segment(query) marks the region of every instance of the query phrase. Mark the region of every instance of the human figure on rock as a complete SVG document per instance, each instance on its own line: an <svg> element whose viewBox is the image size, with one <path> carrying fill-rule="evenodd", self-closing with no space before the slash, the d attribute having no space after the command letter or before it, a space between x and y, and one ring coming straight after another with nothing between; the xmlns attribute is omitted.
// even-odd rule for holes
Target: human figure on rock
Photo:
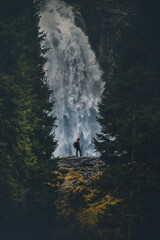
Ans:
<svg viewBox="0 0 160 240"><path fill-rule="evenodd" d="M77 138L76 142L74 142L74 146L76 149L76 155L78 158L78 150L80 154L81 157L82 155L80 144L80 138Z"/></svg>

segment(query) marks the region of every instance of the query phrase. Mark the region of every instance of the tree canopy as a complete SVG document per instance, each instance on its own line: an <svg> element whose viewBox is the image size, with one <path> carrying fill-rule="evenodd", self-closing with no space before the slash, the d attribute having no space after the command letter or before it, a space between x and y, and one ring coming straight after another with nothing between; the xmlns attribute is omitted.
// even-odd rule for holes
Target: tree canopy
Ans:
<svg viewBox="0 0 160 240"><path fill-rule="evenodd" d="M55 123L55 118L48 116L53 104L49 100L50 92L45 78L44 65L46 60L44 55L46 51L42 44L46 35L39 30L39 6L38 1L26 0L12 0L14 1L5 0L1 6L0 15L0 91L0 187L1 191L0 210L1 233L4 239L10 239L11 235L13 239L26 239L30 238L30 234L37 234L41 240L46 228L42 223L46 217L47 208L54 212L54 207L52 202L55 198L55 179L53 171L56 167L56 163L54 159L53 154L57 144L54 138L54 133L51 133ZM37 225L41 225L41 229L37 231ZM30 218L33 220L31 225Z"/></svg>
<svg viewBox="0 0 160 240"><path fill-rule="evenodd" d="M113 239L139 239L143 238L148 239L154 238L158 232L157 222L160 211L159 202L159 161L160 151L159 147L160 137L160 97L159 99L160 84L159 80L160 74L160 62L159 58L160 50L159 46L160 38L160 19L158 11L159 1L150 2L151 1L141 1L134 1L134 14L129 14L126 26L120 29L120 37L115 47L116 57L115 66L113 70L112 80L107 84L99 106L99 115L98 120L101 126L101 132L94 141L96 149L100 152L102 158L106 164L106 168L101 187L101 190L111 191L115 195L123 199L122 204L119 205L119 216L117 219L121 228L119 237Z"/></svg>

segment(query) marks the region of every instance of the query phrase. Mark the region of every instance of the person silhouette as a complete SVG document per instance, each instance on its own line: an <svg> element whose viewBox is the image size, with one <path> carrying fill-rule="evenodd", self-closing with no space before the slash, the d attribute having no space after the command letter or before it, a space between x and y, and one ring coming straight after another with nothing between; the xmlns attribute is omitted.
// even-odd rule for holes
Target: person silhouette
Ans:
<svg viewBox="0 0 160 240"><path fill-rule="evenodd" d="M79 152L81 157L82 155L80 144L80 138L77 138L76 143L75 141L76 145L75 143L76 152L76 156L78 156L78 152Z"/></svg>

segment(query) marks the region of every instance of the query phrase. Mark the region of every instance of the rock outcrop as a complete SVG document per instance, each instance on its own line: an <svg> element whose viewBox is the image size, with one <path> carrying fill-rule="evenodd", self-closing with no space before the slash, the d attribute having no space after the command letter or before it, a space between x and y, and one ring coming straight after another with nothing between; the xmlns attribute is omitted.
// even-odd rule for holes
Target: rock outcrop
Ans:
<svg viewBox="0 0 160 240"><path fill-rule="evenodd" d="M64 191L71 187L77 188L76 187L83 184L88 185L89 181L90 180L91 180L96 176L100 174L101 174L104 163L99 157L77 157L73 156L71 157L65 157L59 160L58 165L59 163L59 169L58 171L59 177L58 177L60 181L59 183L60 191Z"/></svg>
<svg viewBox="0 0 160 240"><path fill-rule="evenodd" d="M114 47L118 38L119 38L120 30L126 23L126 17L131 10L131 5L130 1L126 0L120 1L122 0L65 0L65 2L73 6L73 9L78 12L80 12L85 23L86 27L87 34L91 45L96 54L97 58L104 73L104 79L108 79L110 81L114 64L115 64L115 58Z"/></svg>
<svg viewBox="0 0 160 240"><path fill-rule="evenodd" d="M67 157L59 160L59 166L71 169L75 171L81 171L82 175L87 179L93 176L99 172L101 167L102 166L104 165L103 161L98 157Z"/></svg>

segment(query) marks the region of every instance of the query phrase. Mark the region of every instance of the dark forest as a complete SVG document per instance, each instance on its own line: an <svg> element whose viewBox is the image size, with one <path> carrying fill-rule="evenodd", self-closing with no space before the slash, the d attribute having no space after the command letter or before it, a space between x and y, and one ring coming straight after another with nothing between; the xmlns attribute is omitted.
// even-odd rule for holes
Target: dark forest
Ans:
<svg viewBox="0 0 160 240"><path fill-rule="evenodd" d="M58 144L53 130L56 126L56 117L52 117L49 113L54 110L54 101L50 100L51 91L48 86L45 75L46 51L44 43L47 34L42 32L39 25L41 9L46 1L22 0L3 0L0 9L0 239L5 240L125 240L144 240L158 239L159 231L160 203L159 174L160 140L160 28L159 1L139 0L130 1L112 0L96 0L100 5L107 4L109 10L112 6L119 14L115 22L111 12L109 17L104 19L109 29L104 32L107 36L103 57L98 53L99 45L99 34L94 34L98 27L97 23L89 23L90 19L86 7L93 4L97 12L95 1L66 0L67 4L72 4L76 9L83 5L82 15L88 23L89 40L104 72L103 80L105 85L98 108L98 115L97 120L101 127L101 132L92 140L96 150L100 155L99 159L104 163L101 167L101 174L97 174L86 183L80 173L58 166L59 158L55 157L54 152ZM68 178L72 179L74 175L80 185L69 188L64 194L60 190L61 184Z"/></svg>

